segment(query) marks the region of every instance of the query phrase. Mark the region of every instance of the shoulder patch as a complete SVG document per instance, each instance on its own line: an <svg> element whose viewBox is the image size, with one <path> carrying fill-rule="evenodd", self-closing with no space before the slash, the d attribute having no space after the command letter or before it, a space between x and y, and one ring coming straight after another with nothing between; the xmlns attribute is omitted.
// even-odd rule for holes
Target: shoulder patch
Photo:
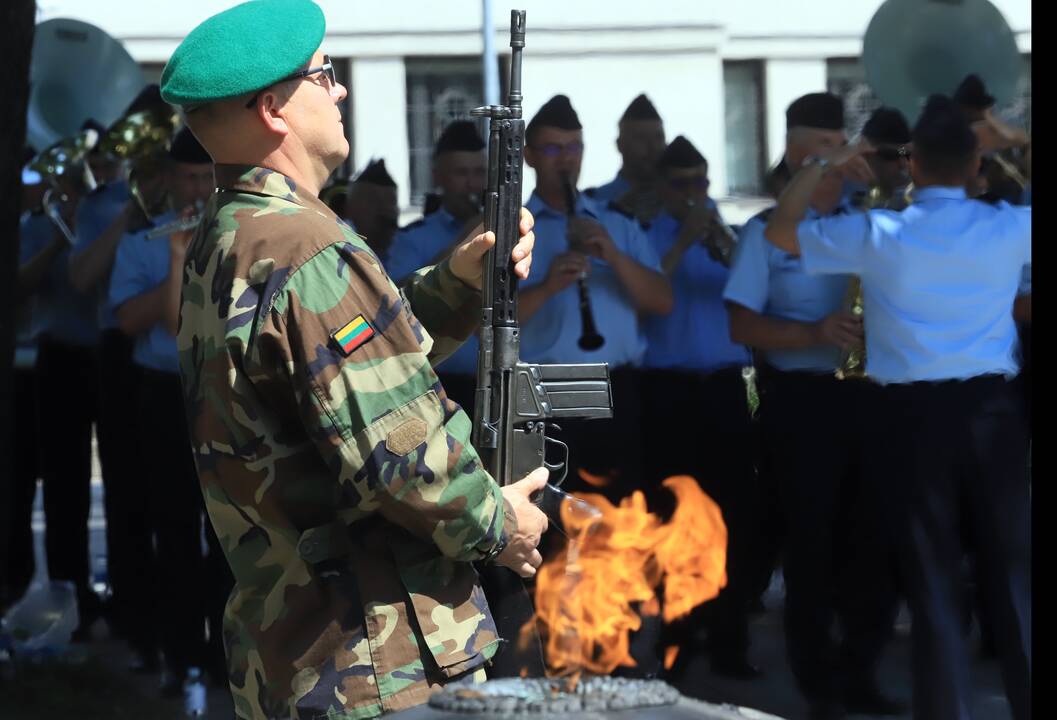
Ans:
<svg viewBox="0 0 1057 720"><path fill-rule="evenodd" d="M354 351L368 342L376 335L374 328L361 313L348 323L331 334L331 339L343 355L347 357Z"/></svg>

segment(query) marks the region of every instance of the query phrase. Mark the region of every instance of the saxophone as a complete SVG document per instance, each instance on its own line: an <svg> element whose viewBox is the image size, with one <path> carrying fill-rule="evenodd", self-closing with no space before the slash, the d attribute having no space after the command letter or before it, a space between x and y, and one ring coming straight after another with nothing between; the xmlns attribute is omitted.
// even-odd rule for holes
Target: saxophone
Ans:
<svg viewBox="0 0 1057 720"><path fill-rule="evenodd" d="M842 380L851 378L862 379L866 377L866 350L865 343L861 346L854 346L843 351L835 375L837 379ZM849 282L844 301L844 307L855 317L860 318L864 317L864 307L861 278L857 276L852 276ZM858 208L864 211L878 207L884 206L888 199L880 186L872 186Z"/></svg>

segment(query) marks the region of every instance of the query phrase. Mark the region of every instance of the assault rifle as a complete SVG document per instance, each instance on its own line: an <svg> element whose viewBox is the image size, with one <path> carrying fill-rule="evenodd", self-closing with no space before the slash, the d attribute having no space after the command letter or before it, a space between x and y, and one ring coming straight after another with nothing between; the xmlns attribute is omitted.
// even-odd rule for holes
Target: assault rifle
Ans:
<svg viewBox="0 0 1057 720"><path fill-rule="evenodd" d="M511 54L508 104L474 109L471 115L489 118L488 182L484 198L484 229L495 232L496 244L485 259L482 283L483 296L472 441L491 475L503 486L517 481L539 466L546 466L552 473L552 482L535 500L554 522L559 519L558 509L565 493L557 489L567 473L569 447L546 432L559 429L554 420L612 417L612 397L607 364L530 364L520 361L520 331L518 319L518 281L510 254L519 238L525 122L522 116L521 71L526 11L511 10ZM562 454L556 462L548 462L548 445Z"/></svg>

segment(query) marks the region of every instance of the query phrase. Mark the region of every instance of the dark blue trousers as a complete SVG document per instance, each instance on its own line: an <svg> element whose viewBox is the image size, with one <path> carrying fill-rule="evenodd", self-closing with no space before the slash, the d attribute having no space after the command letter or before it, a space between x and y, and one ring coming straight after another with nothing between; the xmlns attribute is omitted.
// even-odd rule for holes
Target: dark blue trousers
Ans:
<svg viewBox="0 0 1057 720"><path fill-rule="evenodd" d="M958 382L919 383L886 387L883 393L884 430L876 439L889 451L883 455L886 473L892 482L892 497L900 500L899 527L901 566L913 620L914 717L918 720L968 720L970 684L969 657L962 625L964 595L963 562L965 538L970 538L976 553L976 581L991 615L1007 694L1015 720L1030 718L1031 659L1030 490L1026 467L1027 440L1020 392L1015 385L996 375Z"/></svg>

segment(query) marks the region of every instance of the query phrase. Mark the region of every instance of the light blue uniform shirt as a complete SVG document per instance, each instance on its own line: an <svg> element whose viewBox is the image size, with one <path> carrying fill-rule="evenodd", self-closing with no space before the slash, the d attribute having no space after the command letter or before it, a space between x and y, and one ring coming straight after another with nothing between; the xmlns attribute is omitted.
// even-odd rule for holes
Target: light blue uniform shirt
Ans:
<svg viewBox="0 0 1057 720"><path fill-rule="evenodd" d="M522 325L521 356L528 362L553 363L607 362L612 367L641 364L646 350L646 340L633 304L612 268L600 259L592 257L588 286L595 324L605 343L599 350L585 352L576 344L582 333L578 286L575 282L547 300L530 320ZM649 269L660 272L660 261L644 231L637 223L595 199L579 194L575 214L594 219L604 226L618 249ZM567 218L565 213L550 207L534 192L526 205L535 218L535 242L530 279L521 287L529 288L542 282L555 258L569 250L566 234Z"/></svg>
<svg viewBox="0 0 1057 720"><path fill-rule="evenodd" d="M464 224L449 213L443 206L435 211L401 230L397 233L390 248L385 266L390 277L398 283L411 273L430 264L437 255L451 246ZM477 335L472 335L459 349L436 367L438 371L456 374L471 375L476 373L479 343Z"/></svg>
<svg viewBox="0 0 1057 720"><path fill-rule="evenodd" d="M707 249L700 243L694 243L685 252L670 279L673 285L674 309L670 315L647 317L644 323L648 346L644 363L648 367L712 371L731 366L741 367L750 364L750 356L746 347L730 341L729 319L723 299L723 292L729 276L729 269L710 257ZM659 257L663 258L676 243L681 224L669 214L662 212L651 225L648 235Z"/></svg>
<svg viewBox="0 0 1057 720"><path fill-rule="evenodd" d="M154 289L168 279L171 255L168 236L146 239L147 228L138 232L124 235L119 244L111 274L109 288L109 304L112 312L116 311L122 304L132 298ZM133 358L134 362L144 368L173 373L178 373L178 360L176 340L168 331L163 323L157 323L147 331L136 336L134 341ZM177 219L177 214L171 211L153 220L158 227Z"/></svg>
<svg viewBox="0 0 1057 720"><path fill-rule="evenodd" d="M598 187L586 191L591 198L604 204L618 200L622 197L631 189L631 185L623 176L618 173L616 177L611 181Z"/></svg>
<svg viewBox="0 0 1057 720"><path fill-rule="evenodd" d="M767 220L758 215L742 225L729 277L723 296L725 300L741 305L758 313L792 321L812 323L842 309L850 278L846 275L811 276L805 272L800 258L778 249L763 236ZM840 362L841 350L835 346L820 345L803 349L762 351L768 363L782 371L834 372ZM809 208L807 217L820 217L813 208Z"/></svg>
<svg viewBox="0 0 1057 720"><path fill-rule="evenodd" d="M91 246L122 211L130 196L127 184L123 180L102 186L95 192L83 198L78 208L77 213L74 252L79 253ZM109 278L105 277L97 286L97 322L100 329L117 328L117 322L110 308L108 297L109 291Z"/></svg>
<svg viewBox="0 0 1057 720"><path fill-rule="evenodd" d="M67 246L54 260L33 297L33 305L30 335L33 340L46 336L57 342L82 347L96 346L99 337L94 300L92 296L77 292L69 282L68 267L70 250ZM50 245L54 236L54 224L42 213L23 215L20 224L20 266Z"/></svg>
<svg viewBox="0 0 1057 720"><path fill-rule="evenodd" d="M805 270L811 273L854 273L862 276L868 375L883 384L964 379L987 374L1016 375L1018 343L1012 308L1024 266L1031 262L1031 209L1000 202L995 206L967 198L963 188L929 187L916 190L913 204L902 212L874 210L864 214L808 220L799 224L798 235Z"/></svg>

